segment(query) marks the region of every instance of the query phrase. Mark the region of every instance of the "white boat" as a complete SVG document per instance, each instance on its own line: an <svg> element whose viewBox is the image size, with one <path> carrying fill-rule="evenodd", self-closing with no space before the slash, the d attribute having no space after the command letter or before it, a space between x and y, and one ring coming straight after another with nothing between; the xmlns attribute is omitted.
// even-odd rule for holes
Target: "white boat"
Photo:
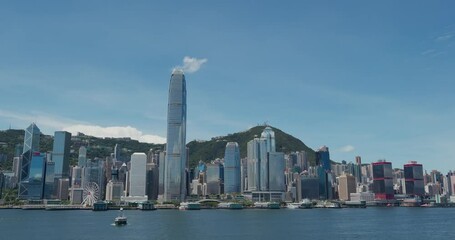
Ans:
<svg viewBox="0 0 455 240"><path fill-rule="evenodd" d="M114 224L118 226L122 225L126 225L127 223L127 216L126 218L123 214L123 207L122 209L121 207L119 212L120 212L119 216L115 218Z"/></svg>

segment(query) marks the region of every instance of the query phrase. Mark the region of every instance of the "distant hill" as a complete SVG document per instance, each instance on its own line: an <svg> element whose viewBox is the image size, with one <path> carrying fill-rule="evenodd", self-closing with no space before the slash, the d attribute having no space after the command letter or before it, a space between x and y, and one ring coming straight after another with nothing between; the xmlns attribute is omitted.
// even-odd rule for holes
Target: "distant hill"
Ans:
<svg viewBox="0 0 455 240"><path fill-rule="evenodd" d="M188 143L190 158L190 166L194 166L201 160L205 162L219 158L223 158L227 141L228 142L237 142L240 148L241 158L247 157L247 142L253 139L255 136L260 137L261 134L265 127L266 126L256 126L246 131L230 134L226 136L215 137L208 141L197 141L195 140ZM307 151L310 163L314 166L316 157L314 150L308 147L300 140L276 128L272 127L275 133L276 151L288 153L294 151Z"/></svg>
<svg viewBox="0 0 455 240"><path fill-rule="evenodd" d="M71 164L77 164L78 150L82 145L87 147L87 158L103 158L113 153L115 144L119 144L122 150L122 161L129 161L130 155L134 152L142 152L147 153L150 149L159 150L164 150L164 144L154 144L144 143L127 138L99 138L82 134L72 137L70 160ZM239 143L241 155L242 158L246 157L246 148L247 142L260 135L265 127L263 126L256 126L246 131L230 134L226 136L215 137L207 141L191 141L186 145L189 147L190 167L195 167L200 160L207 162L219 158L223 158L225 149L226 143L231 141ZM24 130L6 130L0 132L0 170L12 170L12 159L14 154L16 144L23 144L24 138ZM288 153L292 151L298 151L305 150L308 154L309 160L312 165L315 163L315 154L313 150L309 148L300 140L276 128L272 127L275 132L276 144L277 151ZM52 151L53 141L53 136L41 134L40 152L48 152Z"/></svg>

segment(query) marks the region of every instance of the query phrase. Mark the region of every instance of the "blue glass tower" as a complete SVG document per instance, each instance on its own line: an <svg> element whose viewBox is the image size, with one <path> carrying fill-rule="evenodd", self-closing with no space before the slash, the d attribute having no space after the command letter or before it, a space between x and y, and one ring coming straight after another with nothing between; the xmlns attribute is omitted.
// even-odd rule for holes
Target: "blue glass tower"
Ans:
<svg viewBox="0 0 455 240"><path fill-rule="evenodd" d="M183 201L186 196L186 173L185 171L187 158L186 155L186 86L185 77L182 70L174 70L171 76L169 90L167 125L167 131L166 154L164 168L164 201Z"/></svg>
<svg viewBox="0 0 455 240"><path fill-rule="evenodd" d="M20 169L18 197L21 199L27 199L28 195L28 183L30 170L30 166L34 152L38 152L39 150L40 136L41 132L34 122L25 130L23 150L21 159L20 164Z"/></svg>
<svg viewBox="0 0 455 240"><path fill-rule="evenodd" d="M240 190L241 184L240 179L241 181L240 174L240 152L239 147L237 142L228 142L226 146L225 154L224 159L224 166L225 164L224 171L224 191L226 194L233 193L237 193L241 192Z"/></svg>
<svg viewBox="0 0 455 240"><path fill-rule="evenodd" d="M71 139L71 133L64 131L56 131L54 135L54 140L52 156L52 161L55 162L54 170L55 178L69 178L69 159Z"/></svg>

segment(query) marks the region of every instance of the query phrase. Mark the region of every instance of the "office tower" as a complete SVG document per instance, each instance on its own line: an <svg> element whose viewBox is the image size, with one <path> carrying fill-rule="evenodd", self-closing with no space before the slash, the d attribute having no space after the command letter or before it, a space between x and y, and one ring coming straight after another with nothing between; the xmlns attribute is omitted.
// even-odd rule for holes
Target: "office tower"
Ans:
<svg viewBox="0 0 455 240"><path fill-rule="evenodd" d="M268 191L273 191L284 192L285 190L285 185L284 172L285 166L284 157L284 153L280 152L269 152L268 155L268 165L269 163L268 172Z"/></svg>
<svg viewBox="0 0 455 240"><path fill-rule="evenodd" d="M146 186L147 164L147 157L145 153L133 153L131 157L131 161L130 162L131 164L129 174L129 196L146 196Z"/></svg>
<svg viewBox="0 0 455 240"><path fill-rule="evenodd" d="M166 152L164 151L159 153L159 158L160 160L158 166L159 175L158 192L158 196L159 200L164 200L164 173L165 167L164 169L165 163L165 158Z"/></svg>
<svg viewBox="0 0 455 240"><path fill-rule="evenodd" d="M352 193L356 193L356 181L355 177L350 174L342 174L338 179L339 183L338 188L339 195L339 199L343 201L349 201L350 199L350 194Z"/></svg>
<svg viewBox="0 0 455 240"><path fill-rule="evenodd" d="M52 157L52 161L55 162L55 169L54 167L55 178L68 178L69 174L69 159L71 140L71 133L64 131L56 131L54 135L54 139Z"/></svg>
<svg viewBox="0 0 455 240"><path fill-rule="evenodd" d="M233 193L240 193L241 182L240 169L240 152L239 147L237 142L227 142L224 159L224 193L228 194Z"/></svg>
<svg viewBox="0 0 455 240"><path fill-rule="evenodd" d="M425 193L423 177L423 166L414 161L412 161L407 164L404 165L405 190L405 194L410 195L423 196Z"/></svg>
<svg viewBox="0 0 455 240"><path fill-rule="evenodd" d="M247 166L247 162L248 164L247 158L242 158L241 161L241 190L242 194L245 190L247 190L248 183L247 172L248 167Z"/></svg>
<svg viewBox="0 0 455 240"><path fill-rule="evenodd" d="M78 166L82 168L83 167L85 167L87 163L87 149L83 146L82 145L79 149L78 162Z"/></svg>
<svg viewBox="0 0 455 240"><path fill-rule="evenodd" d="M219 195L223 193L223 167L221 163L217 162L214 163L206 164L207 168L206 175L207 191L207 195Z"/></svg>
<svg viewBox="0 0 455 240"><path fill-rule="evenodd" d="M301 178L301 198L304 199L318 199L320 198L319 187L319 178L315 176L306 175L302 175Z"/></svg>
<svg viewBox="0 0 455 240"><path fill-rule="evenodd" d="M275 134L271 127L266 127L261 134L261 139L265 140L266 144L265 149L266 152L276 152L275 141Z"/></svg>
<svg viewBox="0 0 455 240"><path fill-rule="evenodd" d="M372 164L373 174L373 191L375 194L375 198L381 200L394 199L393 181L392 170L392 163L381 160Z"/></svg>
<svg viewBox="0 0 455 240"><path fill-rule="evenodd" d="M254 138L254 139L248 142L247 145L247 170L248 184L248 188L247 186L248 191L259 191L260 189L260 180L261 176L260 165L261 161L260 152L260 144L261 140L258 138Z"/></svg>
<svg viewBox="0 0 455 240"><path fill-rule="evenodd" d="M297 152L297 163L300 167L300 170L303 171L308 170L309 166L308 155L305 151L301 151Z"/></svg>
<svg viewBox="0 0 455 240"><path fill-rule="evenodd" d="M146 195L148 196L148 200L157 200L159 187L159 172L158 165L154 163L147 163L147 179L146 184L147 182L147 188Z"/></svg>
<svg viewBox="0 0 455 240"><path fill-rule="evenodd" d="M321 165L325 171L330 171L331 169L331 163L330 158L329 149L327 146L323 146L316 152L317 156L317 160L320 166Z"/></svg>
<svg viewBox="0 0 455 240"><path fill-rule="evenodd" d="M81 204L83 200L83 190L82 186L83 170L82 168L78 166L74 166L73 168L72 166L72 172L71 177L72 175L70 194L70 200L71 204Z"/></svg>
<svg viewBox="0 0 455 240"><path fill-rule="evenodd" d="M354 167L354 171L353 175L355 176L356 180L357 183L361 183L362 181L362 172L361 167L362 163L360 155L355 157L356 163Z"/></svg>
<svg viewBox="0 0 455 240"><path fill-rule="evenodd" d="M12 168L14 175L15 178L18 179L20 174L20 162L21 158L20 156L18 157L14 157L13 160L13 164ZM22 152L22 149L21 150Z"/></svg>
<svg viewBox="0 0 455 240"><path fill-rule="evenodd" d="M31 161L30 166L29 177L26 182L27 190L26 199L38 200L43 199L45 179L46 167L46 155L38 152L34 152Z"/></svg>
<svg viewBox="0 0 455 240"><path fill-rule="evenodd" d="M109 201L114 203L117 205L119 205L121 201L121 197L123 196L124 192L124 186L122 182L120 182L111 180L107 183L106 190L106 198L105 196L106 201Z"/></svg>
<svg viewBox="0 0 455 240"><path fill-rule="evenodd" d="M331 174L327 172L326 171L322 166L317 166L316 169L319 181L319 194L320 194L319 198L322 199L327 200L332 199L332 191Z"/></svg>
<svg viewBox="0 0 455 240"><path fill-rule="evenodd" d="M116 143L114 149L114 153L113 155L115 156L113 156L116 161L121 161L121 150L119 145L117 144Z"/></svg>
<svg viewBox="0 0 455 240"><path fill-rule="evenodd" d="M450 182L449 180L450 184L450 191L452 196L455 195L455 173L454 175L450 175Z"/></svg>
<svg viewBox="0 0 455 240"><path fill-rule="evenodd" d="M57 193L57 198L61 200L68 200L69 196L69 179L67 178L57 178L57 187L56 185Z"/></svg>
<svg viewBox="0 0 455 240"><path fill-rule="evenodd" d="M285 185L284 178L285 164L284 153L276 152L275 143L275 135L271 127L266 127L262 133L260 138L255 138L247 143L247 167L248 191L252 191L252 198L254 202L256 200L261 201L281 201L284 197Z"/></svg>
<svg viewBox="0 0 455 240"><path fill-rule="evenodd" d="M166 152L164 178L164 201L170 201L175 200L180 201L184 201L187 190L186 189L186 174L185 170L187 162L186 149L186 86L185 77L182 70L174 70L171 76L169 90L167 125L167 133Z"/></svg>
<svg viewBox="0 0 455 240"><path fill-rule="evenodd" d="M47 199L54 199L56 198L55 193L55 162L47 161L46 160L45 177L44 194L44 198Z"/></svg>
<svg viewBox="0 0 455 240"><path fill-rule="evenodd" d="M30 167L31 161L34 153L39 151L40 135L41 133L38 127L33 122L25 131L24 141L22 155L19 168L20 168L19 184L18 197L21 199L27 199L28 190L27 188L29 179Z"/></svg>

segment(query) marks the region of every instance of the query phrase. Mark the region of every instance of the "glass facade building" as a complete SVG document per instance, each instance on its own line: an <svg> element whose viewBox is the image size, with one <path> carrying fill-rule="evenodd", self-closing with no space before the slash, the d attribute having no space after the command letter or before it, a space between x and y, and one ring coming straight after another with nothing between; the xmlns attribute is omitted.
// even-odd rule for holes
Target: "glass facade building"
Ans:
<svg viewBox="0 0 455 240"><path fill-rule="evenodd" d="M171 200L182 201L185 199L187 191L186 188L186 171L185 171L187 163L186 150L186 86L185 77L182 70L174 70L171 76L169 90L168 110L167 121L167 132L166 153L164 170L164 201L173 201Z"/></svg>
<svg viewBox="0 0 455 240"><path fill-rule="evenodd" d="M417 162L411 162L409 163L404 165L405 190L405 193L409 195L423 196L425 194L423 174L423 168L422 164L418 164Z"/></svg>
<svg viewBox="0 0 455 240"><path fill-rule="evenodd" d="M28 181L26 182L27 186L27 199L36 200L43 199L44 191L45 178L46 168L46 159L45 155L38 152L34 152L31 161Z"/></svg>
<svg viewBox="0 0 455 240"><path fill-rule="evenodd" d="M28 188L27 190L28 185L30 170L30 166L33 155L35 152L39 152L40 135L41 133L39 128L33 122L29 127L25 129L25 134L24 139L23 150L20 162L19 170L19 184L18 197L21 199L28 199Z"/></svg>
<svg viewBox="0 0 455 240"><path fill-rule="evenodd" d="M240 169L241 165L240 160L240 152L239 147L237 142L228 142L226 146L225 154L224 159L224 193L228 194L231 193L241 193L241 182Z"/></svg>
<svg viewBox="0 0 455 240"><path fill-rule="evenodd" d="M52 156L52 160L55 164L54 172L55 174L55 178L69 178L69 159L71 140L71 133L64 131L56 131L54 135L54 139Z"/></svg>
<svg viewBox="0 0 455 240"><path fill-rule="evenodd" d="M78 162L78 166L81 167L81 168L86 166L87 159L86 154L87 156L87 151L85 147L83 146L82 145L79 149Z"/></svg>
<svg viewBox="0 0 455 240"><path fill-rule="evenodd" d="M248 191L270 191L285 192L285 179L284 175L285 167L285 163L284 154L280 152L276 152L275 143L275 135L271 127L266 127L262 133L260 138L256 138L248 142L247 147L247 161Z"/></svg>
<svg viewBox="0 0 455 240"><path fill-rule="evenodd" d="M223 166L219 163L215 163L211 164L207 164L206 178L207 186L207 195L218 195L223 193L223 189L222 185L223 181Z"/></svg>
<svg viewBox="0 0 455 240"><path fill-rule="evenodd" d="M129 180L130 187L129 196L147 196L146 192L147 166L147 155L144 153L133 153L131 157L130 165Z"/></svg>
<svg viewBox="0 0 455 240"><path fill-rule="evenodd" d="M317 160L320 166L321 165L325 171L330 171L331 169L331 163L330 158L329 149L327 146L323 146L316 152L317 156Z"/></svg>
<svg viewBox="0 0 455 240"><path fill-rule="evenodd" d="M373 175L373 191L375 194L375 198L380 200L393 199L394 197L393 181L392 166L391 162L380 161L378 162L372 163Z"/></svg>

